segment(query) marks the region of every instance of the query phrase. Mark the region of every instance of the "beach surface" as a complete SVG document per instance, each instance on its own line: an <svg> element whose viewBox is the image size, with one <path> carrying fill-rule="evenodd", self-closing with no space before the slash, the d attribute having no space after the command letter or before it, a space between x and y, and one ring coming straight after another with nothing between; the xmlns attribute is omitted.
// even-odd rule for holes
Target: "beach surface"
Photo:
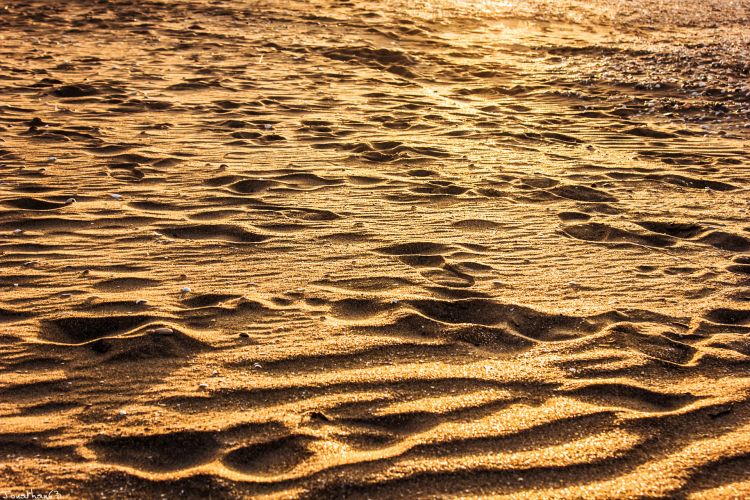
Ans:
<svg viewBox="0 0 750 500"><path fill-rule="evenodd" d="M48 1L0 1L0 495L54 492L72 498L411 498L512 496L516 498L748 498L750 488L750 1L508 1L292 0Z"/></svg>

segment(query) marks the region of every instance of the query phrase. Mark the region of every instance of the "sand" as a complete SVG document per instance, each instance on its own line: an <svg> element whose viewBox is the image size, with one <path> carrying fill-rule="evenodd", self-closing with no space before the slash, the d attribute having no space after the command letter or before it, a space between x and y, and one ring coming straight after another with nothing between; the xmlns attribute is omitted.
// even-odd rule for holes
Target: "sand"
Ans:
<svg viewBox="0 0 750 500"><path fill-rule="evenodd" d="M287 0L27 1L0 4L0 495L55 491L68 498L410 498L512 496L518 498L750 497L750 154L749 1L626 1L435 2Z"/></svg>

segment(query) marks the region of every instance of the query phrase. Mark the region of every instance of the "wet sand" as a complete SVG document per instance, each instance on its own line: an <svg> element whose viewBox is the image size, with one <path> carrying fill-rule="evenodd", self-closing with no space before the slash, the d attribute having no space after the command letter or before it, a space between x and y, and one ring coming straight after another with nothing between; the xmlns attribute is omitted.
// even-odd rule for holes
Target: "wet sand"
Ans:
<svg viewBox="0 0 750 500"><path fill-rule="evenodd" d="M55 490L75 498L409 498L509 496L569 498L654 497L737 498L750 496L750 147L750 2L704 1L549 2L245 1L30 1L0 4L0 406L0 493Z"/></svg>

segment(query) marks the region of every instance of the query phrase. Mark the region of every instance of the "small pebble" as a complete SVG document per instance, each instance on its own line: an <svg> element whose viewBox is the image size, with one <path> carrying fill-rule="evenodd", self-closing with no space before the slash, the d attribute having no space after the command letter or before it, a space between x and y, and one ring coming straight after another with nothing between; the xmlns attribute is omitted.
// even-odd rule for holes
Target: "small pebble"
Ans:
<svg viewBox="0 0 750 500"><path fill-rule="evenodd" d="M110 194L109 196L114 199L117 200L121 200L123 198L122 195L118 194Z"/></svg>
<svg viewBox="0 0 750 500"><path fill-rule="evenodd" d="M253 366L253 368L257 368L258 369L262 368L262 365L259 363L254 363Z"/></svg>
<svg viewBox="0 0 750 500"><path fill-rule="evenodd" d="M12 232L15 234L19 234L23 233L23 230L21 229L16 229Z"/></svg>
<svg viewBox="0 0 750 500"><path fill-rule="evenodd" d="M145 299L137 299L135 302L136 305L143 305L148 303L149 302Z"/></svg>
<svg viewBox="0 0 750 500"><path fill-rule="evenodd" d="M71 197L72 198L68 198L65 202L67 204L71 204L76 203L76 199Z"/></svg>
<svg viewBox="0 0 750 500"><path fill-rule="evenodd" d="M181 289L181 293L191 293L191 288L186 286Z"/></svg>
<svg viewBox="0 0 750 500"><path fill-rule="evenodd" d="M204 383L199 384L199 390L204 390L208 388L208 384Z"/></svg>
<svg viewBox="0 0 750 500"><path fill-rule="evenodd" d="M53 163L57 161L57 157L53 156L50 156L48 159L49 162Z"/></svg>
<svg viewBox="0 0 750 500"><path fill-rule="evenodd" d="M241 332L240 334L239 332L239 337L244 338L249 338L249 334L245 332Z"/></svg>
<svg viewBox="0 0 750 500"><path fill-rule="evenodd" d="M127 414L126 410L119 410L118 412L118 416L123 417L125 417Z"/></svg>
<svg viewBox="0 0 750 500"><path fill-rule="evenodd" d="M166 327L160 327L149 331L154 334L159 335L170 335L174 334L174 330L172 328Z"/></svg>

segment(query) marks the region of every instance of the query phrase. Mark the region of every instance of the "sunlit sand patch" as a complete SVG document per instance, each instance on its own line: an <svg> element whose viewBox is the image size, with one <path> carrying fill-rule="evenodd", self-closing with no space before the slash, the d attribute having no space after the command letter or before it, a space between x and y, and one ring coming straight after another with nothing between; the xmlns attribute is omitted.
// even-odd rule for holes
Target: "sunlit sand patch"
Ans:
<svg viewBox="0 0 750 500"><path fill-rule="evenodd" d="M750 337L750 226L748 222L748 1L460 0L305 1L57 2L30 0L0 6L0 374L0 447L8 464L0 469L0 494L55 490L74 498L182 496L208 498L741 497L747 494Z"/></svg>

